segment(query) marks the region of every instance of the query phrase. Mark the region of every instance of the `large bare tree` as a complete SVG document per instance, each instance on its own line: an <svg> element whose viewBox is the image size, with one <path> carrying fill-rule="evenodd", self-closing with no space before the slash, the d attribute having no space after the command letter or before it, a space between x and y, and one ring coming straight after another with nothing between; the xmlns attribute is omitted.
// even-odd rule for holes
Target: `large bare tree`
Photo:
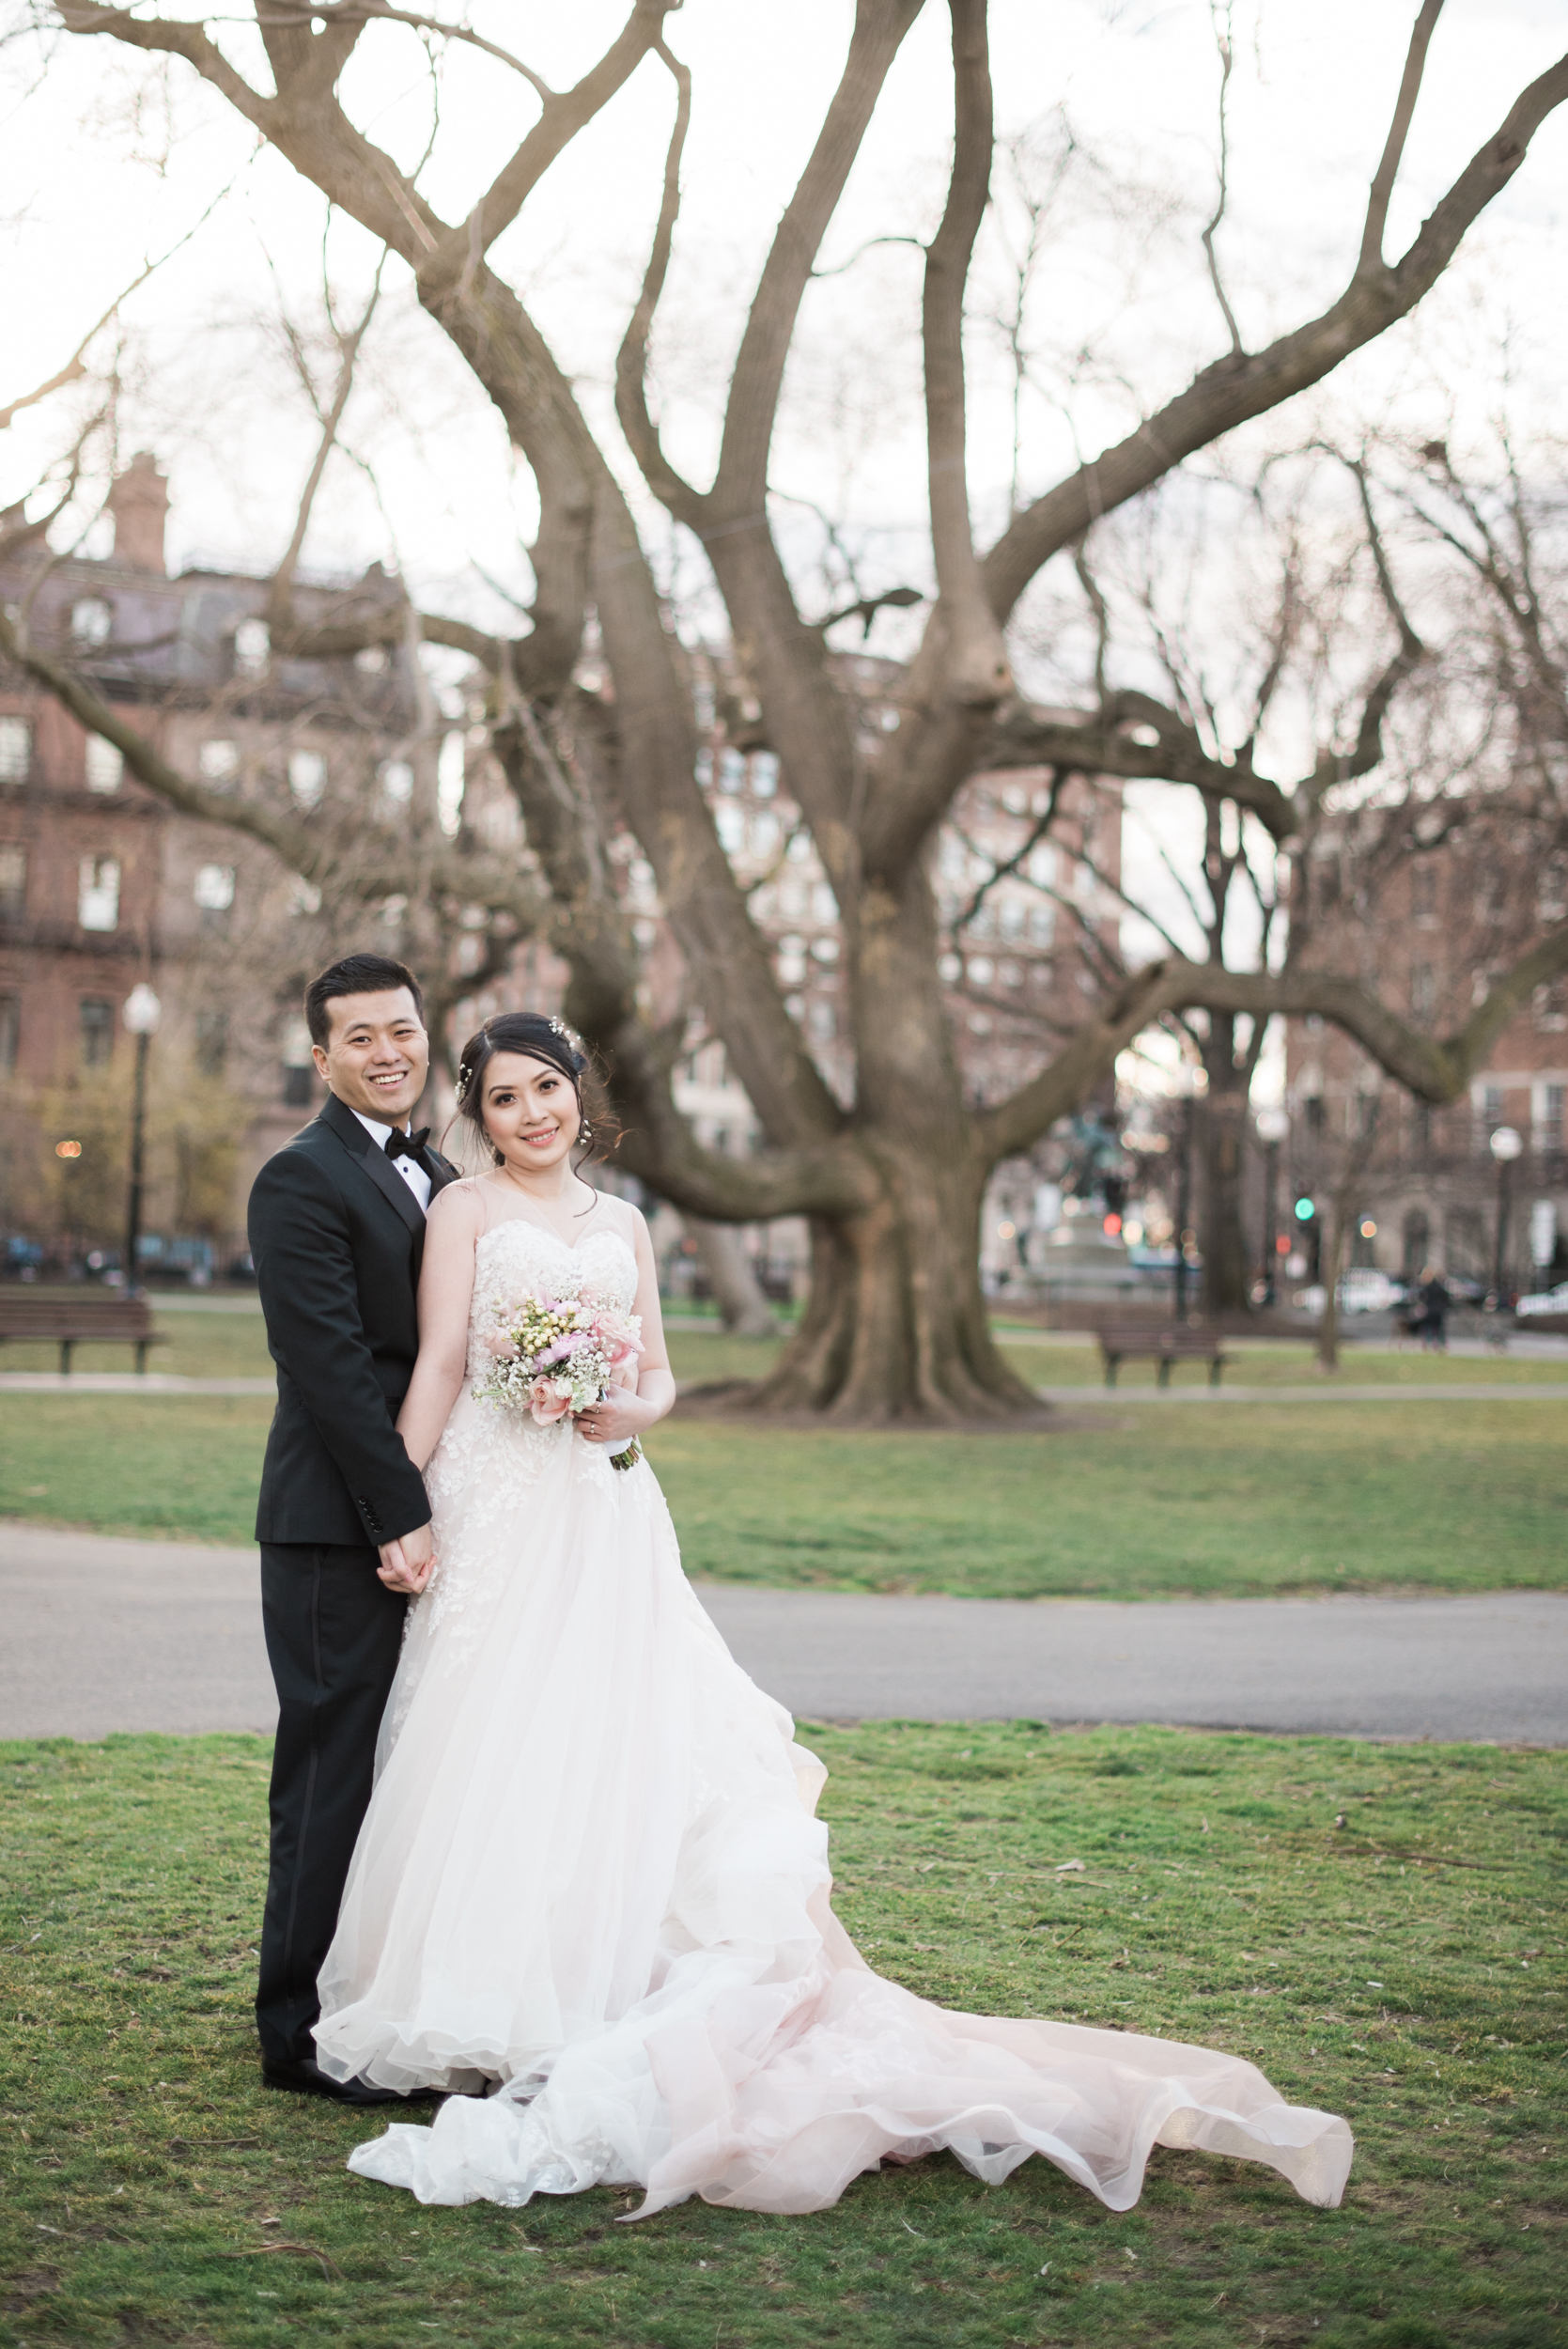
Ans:
<svg viewBox="0 0 1568 2349"><path fill-rule="evenodd" d="M977 1281L976 1221L988 1173L1090 1095L1131 1038L1165 1011L1199 1005L1219 1019L1312 1010L1342 1024L1403 1081L1434 1101L1453 1096L1517 1003L1568 959L1568 926L1541 941L1501 977L1457 1034L1428 1036L1351 974L1305 967L1236 972L1172 953L1099 996L1078 1031L1010 1097L978 1113L966 1104L943 999L929 849L955 795L973 773L1006 763L1164 781L1247 813L1277 842L1290 842L1315 789L1375 766L1401 648L1375 660L1353 737L1324 751L1317 774L1280 781L1259 770L1252 743L1228 757L1173 704L1105 687L1071 723L1031 709L1013 683L1007 630L1020 599L1047 562L1194 454L1312 385L1412 311L1446 271L1468 227L1518 170L1535 130L1568 95L1568 57L1532 83L1446 190L1403 255L1385 256L1387 216L1442 0L1422 0L1344 287L1326 309L1258 350L1246 349L1216 273L1230 347L1121 440L1021 508L989 547L976 542L966 462L965 292L991 186L993 129L986 0L950 0L955 129L945 211L925 250L921 314L933 599L892 729L868 741L823 632L803 612L769 513L768 459L804 293L890 70L924 0L858 0L842 75L761 271L727 383L718 461L706 486L684 477L664 447L646 388L649 342L677 228L691 79L664 39L673 0L638 0L602 57L564 92L474 30L382 0L257 0L255 22L271 77L245 78L199 18L61 0L55 21L70 34L183 60L293 167L407 265L424 309L474 371L532 474L540 502L529 628L510 642L427 614L425 637L466 650L488 674L494 741L525 817L531 863L507 883L492 858L466 894L510 924L544 924L571 970L567 1012L604 1056L627 1128L626 1161L682 1208L722 1221L804 1213L815 1236L811 1305L759 1402L857 1420L1005 1415L1032 1402L994 1350ZM610 453L527 304L489 257L551 164L651 58L667 68L675 121L644 278L618 355L615 412L644 483L702 546L724 606L752 734L777 753L841 910L856 1080L848 1105L828 1086L795 1023L701 793L691 680ZM536 101L533 125L462 220L448 220L346 109L339 82L359 43L404 39L409 27L469 45ZM660 1033L642 1010L640 950L617 894L607 844L623 826L641 843L686 963L687 984L754 1103L764 1146L744 1161L703 1151L675 1110L669 1081L686 1022ZM55 653L8 628L4 647L122 747L135 773L177 803L222 819L236 814L153 758ZM271 614L276 647L329 651L404 639L411 616L396 596L309 629L294 614L285 571ZM277 852L305 865L323 857L320 833L266 811ZM581 657L592 628L600 683L586 684ZM444 851L429 837L421 871L434 886Z"/></svg>

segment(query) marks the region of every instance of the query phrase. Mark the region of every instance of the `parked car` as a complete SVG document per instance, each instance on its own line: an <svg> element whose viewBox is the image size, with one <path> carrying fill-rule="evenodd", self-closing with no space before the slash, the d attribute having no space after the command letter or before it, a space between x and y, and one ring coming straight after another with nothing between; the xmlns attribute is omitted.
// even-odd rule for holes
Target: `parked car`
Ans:
<svg viewBox="0 0 1568 2349"><path fill-rule="evenodd" d="M1520 1297L1514 1307L1515 1314L1521 1318L1545 1315L1560 1315L1568 1313L1568 1283L1562 1283L1552 1290Z"/></svg>

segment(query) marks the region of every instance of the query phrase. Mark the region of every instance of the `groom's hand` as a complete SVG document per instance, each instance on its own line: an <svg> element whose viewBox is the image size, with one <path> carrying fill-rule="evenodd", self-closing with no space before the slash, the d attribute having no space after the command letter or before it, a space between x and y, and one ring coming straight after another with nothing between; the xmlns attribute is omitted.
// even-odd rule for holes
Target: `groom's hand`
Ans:
<svg viewBox="0 0 1568 2349"><path fill-rule="evenodd" d="M429 1523L401 1537L380 1546L379 1577L390 1590L416 1596L425 1589L436 1561L432 1527Z"/></svg>

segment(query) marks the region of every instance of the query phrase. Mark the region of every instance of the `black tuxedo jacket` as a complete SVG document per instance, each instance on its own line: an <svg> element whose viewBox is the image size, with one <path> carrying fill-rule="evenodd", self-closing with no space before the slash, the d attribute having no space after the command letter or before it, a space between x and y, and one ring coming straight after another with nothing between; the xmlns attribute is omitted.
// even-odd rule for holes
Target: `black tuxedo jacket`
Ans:
<svg viewBox="0 0 1568 2349"><path fill-rule="evenodd" d="M410 1461L394 1423L410 1383L417 1351L416 1296L426 1216L400 1173L348 1108L333 1095L318 1118L264 1164L250 1193L248 1229L272 1353L278 1369L278 1402L264 1461L256 1531L261 1542L349 1545L384 1543L427 1523L430 1514L421 1476ZM458 1170L427 1146L420 1156L435 1193L458 1177Z"/></svg>

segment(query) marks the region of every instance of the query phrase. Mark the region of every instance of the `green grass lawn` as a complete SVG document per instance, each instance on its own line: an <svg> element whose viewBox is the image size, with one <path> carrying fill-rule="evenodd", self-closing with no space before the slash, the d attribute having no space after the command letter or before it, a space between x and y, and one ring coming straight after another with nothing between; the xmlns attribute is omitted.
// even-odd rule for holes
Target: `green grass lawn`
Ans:
<svg viewBox="0 0 1568 2349"><path fill-rule="evenodd" d="M1063 1410L1059 1429L1017 1435L876 1434L755 1427L676 1417L655 1431L648 1451L671 1501L690 1573L700 1579L854 1590L938 1591L986 1596L1230 1595L1309 1590L1560 1588L1568 1584L1568 1401L1519 1398L1495 1404L1239 1407ZM0 1516L230 1544L249 1541L270 1405L247 1398L8 1395L0 1408Z"/></svg>
<svg viewBox="0 0 1568 2349"><path fill-rule="evenodd" d="M151 1370L185 1377L270 1377L272 1371L258 1305L248 1299L224 1299L220 1309L154 1310L163 1343L148 1356ZM1344 1351L1338 1381L1344 1384L1497 1384L1501 1386L1568 1383L1568 1361L1433 1355L1410 1349L1396 1353L1351 1342ZM998 1326L1001 1352L1020 1377L1032 1385L1100 1387L1103 1377L1097 1346L1081 1336ZM669 1331L670 1355L678 1378L695 1380L759 1377L777 1359L781 1340L732 1338L716 1326L712 1330L677 1329ZM1236 1360L1224 1375L1229 1382L1247 1386L1315 1384L1320 1379L1312 1345L1228 1341ZM0 1370L54 1371L58 1347L31 1343L0 1348ZM132 1349L126 1346L93 1344L77 1349L77 1370L126 1372L133 1368ZM1149 1385L1156 1376L1154 1363L1128 1363L1119 1374L1123 1385ZM1206 1364L1182 1364L1173 1374L1176 1384L1206 1382ZM671 1309L687 1318L690 1307Z"/></svg>
<svg viewBox="0 0 1568 2349"><path fill-rule="evenodd" d="M263 1878L266 1747L246 1737L1 1747L4 2196L4 2341L71 2349L258 2349L277 2341L406 2349L415 2336L509 2349L1125 2349L1125 2344L1300 2349L1545 2349L1568 2340L1560 1867L1568 1823L1568 1765L1544 1753L1110 1730L1053 1737L1027 1724L805 1732L826 1757L841 1912L877 1968L946 2003L994 2013L1056 2015L1226 2046L1259 2061L1288 2098L1344 2113L1359 2143L1345 2206L1323 2214L1251 2166L1158 2151L1141 2206L1116 2217L1038 2160L989 2190L944 2157L860 2179L831 2212L778 2219L690 2203L634 2228L613 2224L635 2198L609 2189L511 2211L427 2209L346 2173L344 2155L378 2121L259 2090L249 2006Z"/></svg>

